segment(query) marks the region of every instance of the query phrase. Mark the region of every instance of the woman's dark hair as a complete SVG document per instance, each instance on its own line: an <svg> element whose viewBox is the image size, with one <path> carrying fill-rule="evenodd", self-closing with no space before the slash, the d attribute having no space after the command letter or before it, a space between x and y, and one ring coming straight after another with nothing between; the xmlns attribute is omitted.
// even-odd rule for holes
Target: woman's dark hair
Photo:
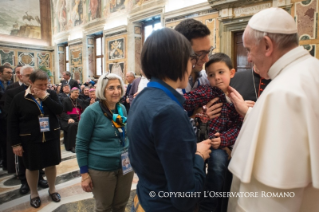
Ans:
<svg viewBox="0 0 319 212"><path fill-rule="evenodd" d="M46 72L45 72L41 70L37 70L31 73L29 78L32 83L33 83L37 80L45 80L49 79L49 78Z"/></svg>
<svg viewBox="0 0 319 212"><path fill-rule="evenodd" d="M154 32L149 36L144 44L141 55L141 61L142 69L145 75L149 79L155 77L162 80L168 78L174 81L178 79L182 80L186 71L187 73L187 66L192 50L190 42L180 33L172 29L167 28L163 28Z"/></svg>
<svg viewBox="0 0 319 212"><path fill-rule="evenodd" d="M201 22L194 19L186 19L182 21L174 28L174 29L182 34L191 42L192 39L201 38L210 35L211 32L210 31L206 25L205 25Z"/></svg>

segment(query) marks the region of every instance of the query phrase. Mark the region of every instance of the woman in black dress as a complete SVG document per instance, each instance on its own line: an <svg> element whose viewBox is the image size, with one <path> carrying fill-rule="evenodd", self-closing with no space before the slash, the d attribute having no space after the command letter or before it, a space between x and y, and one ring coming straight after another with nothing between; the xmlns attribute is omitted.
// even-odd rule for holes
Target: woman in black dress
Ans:
<svg viewBox="0 0 319 212"><path fill-rule="evenodd" d="M62 114L62 107L55 92L47 89L48 77L46 73L40 70L38 70L30 74L30 85L28 89L16 95L12 101L8 119L8 137L14 152L17 156L21 156L25 165L27 181L30 188L30 205L36 208L40 207L41 203L37 189L39 173L39 169L45 168L45 172L49 186L49 194L52 200L56 202L59 202L61 198L55 189L56 167L61 161L60 140L60 129L57 115Z"/></svg>

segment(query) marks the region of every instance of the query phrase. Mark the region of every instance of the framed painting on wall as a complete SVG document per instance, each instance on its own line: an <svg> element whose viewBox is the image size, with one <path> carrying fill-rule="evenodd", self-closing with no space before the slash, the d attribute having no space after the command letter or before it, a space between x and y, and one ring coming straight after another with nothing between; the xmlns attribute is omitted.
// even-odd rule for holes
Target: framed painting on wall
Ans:
<svg viewBox="0 0 319 212"><path fill-rule="evenodd" d="M78 48L74 49L70 49L71 59L71 65L74 66L82 65L82 50L81 48Z"/></svg>
<svg viewBox="0 0 319 212"><path fill-rule="evenodd" d="M35 66L34 57L34 53L18 52L18 64L23 65L21 66L27 65L31 66Z"/></svg>
<svg viewBox="0 0 319 212"><path fill-rule="evenodd" d="M123 59L125 56L125 39L123 38L118 39L109 41L108 42L108 59L111 60Z"/></svg>
<svg viewBox="0 0 319 212"><path fill-rule="evenodd" d="M50 65L50 57L49 53L38 53L37 56L38 60L38 64L39 68L41 66L49 67Z"/></svg>
<svg viewBox="0 0 319 212"><path fill-rule="evenodd" d="M5 65L5 64L7 65L14 66L14 51L6 50L0 50L0 57L1 65Z"/></svg>

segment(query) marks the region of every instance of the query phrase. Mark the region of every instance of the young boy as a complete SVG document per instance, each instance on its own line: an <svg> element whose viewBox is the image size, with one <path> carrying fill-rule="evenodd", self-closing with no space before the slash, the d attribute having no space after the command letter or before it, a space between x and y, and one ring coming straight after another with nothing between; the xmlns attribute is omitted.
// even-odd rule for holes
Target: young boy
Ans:
<svg viewBox="0 0 319 212"><path fill-rule="evenodd" d="M208 62L206 64L206 72L210 85L203 85L192 91L184 94L186 100L183 106L186 111L191 111L208 103L212 98L219 97L219 102L223 103L221 114L220 116L208 121L208 137L212 138L213 148L209 159L208 160L208 171L206 179L205 189L207 198L203 199L200 205L200 211L215 211L215 209L220 208L221 204L222 198L213 197L214 195L209 196L209 192L222 192L225 179L225 174L227 170L228 160L228 154L221 148L228 147L233 145L239 133L242 123L242 119L235 109L229 98L227 96L227 89L230 83L230 79L234 77L235 73L235 70L232 65L231 60L225 53L216 53L210 57Z"/></svg>

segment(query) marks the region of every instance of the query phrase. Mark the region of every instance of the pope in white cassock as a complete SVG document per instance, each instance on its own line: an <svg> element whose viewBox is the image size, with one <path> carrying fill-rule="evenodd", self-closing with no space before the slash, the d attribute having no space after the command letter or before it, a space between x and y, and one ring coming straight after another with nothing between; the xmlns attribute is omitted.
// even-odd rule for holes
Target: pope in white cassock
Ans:
<svg viewBox="0 0 319 212"><path fill-rule="evenodd" d="M285 10L277 8L270 8L257 13L250 19L243 36L243 43L248 52L248 60L256 65L262 77L272 80L260 97L253 108L247 111L247 107L242 104L242 97L230 87L230 96L238 112L242 114L246 114L243 126L234 147L229 169L233 173L232 192L257 192L250 198L248 193L236 198L230 198L228 207L228 211L263 212L319 212L319 60L313 57L302 47L298 45L297 28L293 18Z"/></svg>

